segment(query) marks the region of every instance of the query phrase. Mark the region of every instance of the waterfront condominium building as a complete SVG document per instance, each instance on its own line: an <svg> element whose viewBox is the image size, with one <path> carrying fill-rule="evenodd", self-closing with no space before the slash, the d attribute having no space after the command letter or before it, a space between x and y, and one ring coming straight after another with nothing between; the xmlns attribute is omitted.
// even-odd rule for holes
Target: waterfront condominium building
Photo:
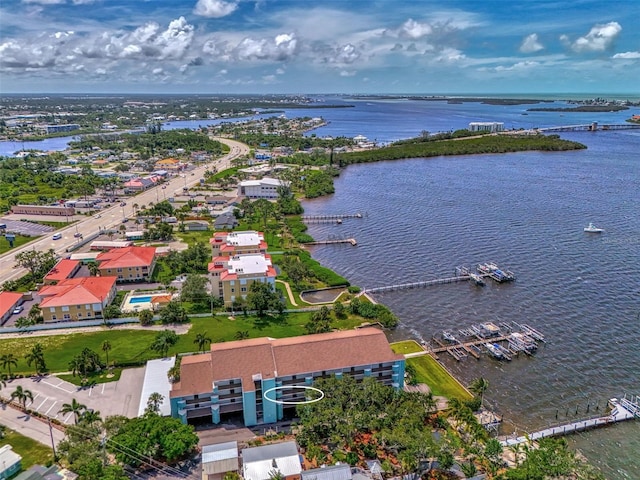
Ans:
<svg viewBox="0 0 640 480"><path fill-rule="evenodd" d="M263 233L255 231L238 231L236 232L216 232L210 240L213 258L220 257L229 257L241 254L255 254L259 253L266 254L267 250L267 243L265 242Z"/></svg>
<svg viewBox="0 0 640 480"><path fill-rule="evenodd" d="M242 254L229 257L225 256L219 256L213 259L208 268L211 278L212 295L216 295L224 301L225 306L231 306L236 299L245 299L251 285L255 282L270 283L275 290L276 271L272 264L270 256L260 253L253 254Z"/></svg>
<svg viewBox="0 0 640 480"><path fill-rule="evenodd" d="M384 333L377 329L370 327L358 330L334 332L280 339L260 338L212 344L209 353L181 357L180 380L172 386L170 398L172 416L179 419L184 423L219 423L235 417L241 416L246 426L273 423L283 419L286 409L296 407L280 403L305 400L305 389L277 388L291 386L312 386L315 379L333 376L340 378L346 374L359 381L368 376L396 389L403 389L405 361L403 356L393 353ZM278 403L264 399L266 391L269 399L277 399Z"/></svg>
<svg viewBox="0 0 640 480"><path fill-rule="evenodd" d="M100 254L96 257L99 267L100 274L104 276L117 276L117 283L136 282L146 282L150 281L156 262L156 247L138 246L127 246L123 248L115 248Z"/></svg>
<svg viewBox="0 0 640 480"><path fill-rule="evenodd" d="M75 320L90 320L103 317L103 310L116 296L116 277L112 276L99 277L82 277L62 280L55 285L45 285L39 290L38 294L42 299L39 305L45 323Z"/></svg>

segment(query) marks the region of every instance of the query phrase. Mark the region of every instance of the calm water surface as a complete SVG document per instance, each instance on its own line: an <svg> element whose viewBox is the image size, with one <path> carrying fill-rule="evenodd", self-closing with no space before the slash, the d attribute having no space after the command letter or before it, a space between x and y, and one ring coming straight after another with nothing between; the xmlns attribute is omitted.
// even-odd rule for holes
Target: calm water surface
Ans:
<svg viewBox="0 0 640 480"><path fill-rule="evenodd" d="M489 359L457 361L443 357L444 364L466 384L481 375L490 381L489 400L505 417L504 433L535 431L559 420L583 418L589 405L590 415L602 410L608 399L629 391L640 395L640 215L640 131L574 134L572 138L588 144L589 150L563 153L523 153L408 160L349 166L336 181L336 195L305 202L306 214L364 212L365 219L345 220L342 225L310 225L310 233L317 239L354 236L359 246L314 246L313 256L360 286L371 287L450 276L456 266L493 260L517 273L516 283L479 288L462 283L378 295L402 320L392 339L426 339L445 329L460 329L482 321L527 323L545 333L547 342L534 357L502 363ZM640 422L633 422L572 437L570 441L611 479L640 479ZM607 230L603 235L585 234L582 229L591 221Z"/></svg>

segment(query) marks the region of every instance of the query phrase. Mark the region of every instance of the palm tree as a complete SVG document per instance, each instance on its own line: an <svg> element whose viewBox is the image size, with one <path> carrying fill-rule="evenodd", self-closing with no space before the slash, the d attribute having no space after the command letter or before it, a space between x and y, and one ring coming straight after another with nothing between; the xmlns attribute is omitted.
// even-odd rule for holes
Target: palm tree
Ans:
<svg viewBox="0 0 640 480"><path fill-rule="evenodd" d="M86 410L80 414L79 419L79 423L88 425L92 425L96 423L100 423L102 420L99 411L90 410Z"/></svg>
<svg viewBox="0 0 640 480"><path fill-rule="evenodd" d="M65 414L72 413L74 414L74 420L76 425L78 424L78 420L80 416L86 411L86 406L80 403L74 398L72 398L72 402L63 404L61 410L60 408L59 413Z"/></svg>
<svg viewBox="0 0 640 480"><path fill-rule="evenodd" d="M481 407L483 407L483 400L485 391L489 388L489 381L481 377L476 379L471 383L469 387L470 391L476 395L481 397Z"/></svg>
<svg viewBox="0 0 640 480"><path fill-rule="evenodd" d="M108 368L109 363L108 360L109 351L113 348L108 340L105 340L102 344L102 351L105 352L106 358L106 367Z"/></svg>
<svg viewBox="0 0 640 480"><path fill-rule="evenodd" d="M26 409L26 400L33 402L33 395L31 391L27 389L23 389L22 386L18 385L15 390L11 395L11 400L17 400L20 405L21 405L23 409Z"/></svg>
<svg viewBox="0 0 640 480"><path fill-rule="evenodd" d="M40 323L43 321L43 317L39 305L35 304L33 304L28 313L28 319L32 321L33 321L34 325L36 323Z"/></svg>
<svg viewBox="0 0 640 480"><path fill-rule="evenodd" d="M197 334L194 340L194 343L198 345L199 351L200 351L204 352L206 343L210 344L213 340L211 338L207 336L207 332L205 330L205 332Z"/></svg>
<svg viewBox="0 0 640 480"><path fill-rule="evenodd" d="M18 361L14 354L10 353L7 354L5 354L0 357L0 364L1 362L3 368L7 368L9 373L9 377L12 374L11 369L12 366L16 368Z"/></svg>
<svg viewBox="0 0 640 480"><path fill-rule="evenodd" d="M136 203L135 202L132 206L132 207L134 211L134 216L135 216L139 207L140 206Z"/></svg>
<svg viewBox="0 0 640 480"><path fill-rule="evenodd" d="M164 396L157 392L153 392L149 397L147 401L147 406L144 413L155 414L159 414L161 405L164 400Z"/></svg>
<svg viewBox="0 0 640 480"><path fill-rule="evenodd" d="M4 387L6 387L6 382L7 376L4 374L0 374L0 390ZM0 438L2 438L1 435Z"/></svg>
<svg viewBox="0 0 640 480"><path fill-rule="evenodd" d="M28 366L34 364L37 374L43 373L46 369L46 363L44 358L44 354L41 343L37 342L25 356Z"/></svg>
<svg viewBox="0 0 640 480"><path fill-rule="evenodd" d="M99 267L98 263L94 262L89 262L87 265L90 275L91 276L98 276L99 272Z"/></svg>
<svg viewBox="0 0 640 480"><path fill-rule="evenodd" d="M249 337L249 332L247 331L237 331L234 336L235 339L237 340L241 340L248 339Z"/></svg>

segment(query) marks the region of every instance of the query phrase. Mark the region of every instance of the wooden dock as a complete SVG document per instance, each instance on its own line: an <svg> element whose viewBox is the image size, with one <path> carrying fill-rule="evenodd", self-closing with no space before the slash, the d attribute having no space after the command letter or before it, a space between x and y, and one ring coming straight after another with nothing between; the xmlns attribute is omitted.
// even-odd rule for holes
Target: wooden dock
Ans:
<svg viewBox="0 0 640 480"><path fill-rule="evenodd" d="M321 245L342 244L350 244L353 246L357 246L357 242L355 238L349 238L345 239L337 239L320 241L308 242L303 245Z"/></svg>
<svg viewBox="0 0 640 480"><path fill-rule="evenodd" d="M408 289L419 288L436 285L439 285L464 281L467 281L471 278L468 276L453 276L455 277L450 277L431 280L386 286L381 287L367 288L364 290L368 293L379 293L391 291Z"/></svg>
<svg viewBox="0 0 640 480"><path fill-rule="evenodd" d="M345 214L323 215L304 215L301 217L303 221L334 221L351 218L363 218L363 215L360 213L356 213L354 214Z"/></svg>
<svg viewBox="0 0 640 480"><path fill-rule="evenodd" d="M560 436L583 431L611 424L636 418L640 418L640 396L625 396L620 399L612 399L608 402L612 408L610 415L596 417L564 424L538 431L528 435L511 438L506 438L501 441L502 446L509 446L538 440L543 438Z"/></svg>

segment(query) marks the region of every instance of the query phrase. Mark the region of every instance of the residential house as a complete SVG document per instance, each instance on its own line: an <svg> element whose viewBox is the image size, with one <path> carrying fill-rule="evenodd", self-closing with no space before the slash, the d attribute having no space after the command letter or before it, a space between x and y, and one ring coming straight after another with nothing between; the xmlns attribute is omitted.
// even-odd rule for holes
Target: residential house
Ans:
<svg viewBox="0 0 640 480"><path fill-rule="evenodd" d="M209 196L205 197L205 202L210 205L226 205L228 201L229 203L229 198L222 195L217 195L213 196Z"/></svg>
<svg viewBox="0 0 640 480"><path fill-rule="evenodd" d="M39 306L45 323L52 322L101 318L103 310L116 296L116 277L110 276L102 276L100 277L83 277L64 280L55 285L47 285L41 288L38 293L42 300Z"/></svg>
<svg viewBox="0 0 640 480"><path fill-rule="evenodd" d="M322 465L322 467L303 471L301 474L301 480L352 480L353 477L350 465L343 463L329 466Z"/></svg>
<svg viewBox="0 0 640 480"><path fill-rule="evenodd" d="M203 446L201 451L202 459L202 480L222 480L227 472L239 472L239 454L237 441L228 442Z"/></svg>
<svg viewBox="0 0 640 480"><path fill-rule="evenodd" d="M241 412L246 426L274 423L284 418L285 409L296 408L283 402L298 402L305 399L306 390L301 388L273 390L278 387L295 386L313 386L314 379L347 375L359 380L368 377L399 390L404 387L405 356L393 353L384 333L376 328L369 327L357 330L342 331L280 339L260 338L212 344L208 353L182 357L179 382L173 384L171 394L171 415L185 423L203 421L219 424ZM278 399L280 403L271 401L263 396L269 391Z"/></svg>
<svg viewBox="0 0 640 480"><path fill-rule="evenodd" d="M207 222L201 221L186 221L184 224L186 232L187 231L206 231L209 229L209 225Z"/></svg>
<svg viewBox="0 0 640 480"><path fill-rule="evenodd" d="M256 199L262 198L267 199L278 199L278 189L282 186L288 186L290 182L283 181L279 179L265 177L259 180L248 180L240 182L238 186L238 195Z"/></svg>
<svg viewBox="0 0 640 480"><path fill-rule="evenodd" d="M215 230L230 230L234 228L239 225L237 218L231 212L227 212L220 215L214 220L214 226Z"/></svg>
<svg viewBox="0 0 640 480"><path fill-rule="evenodd" d="M121 248L116 248L102 253L95 258L99 265L100 276L116 276L118 283L131 282L146 282L150 281L156 261L155 257L156 247L132 246Z"/></svg>
<svg viewBox="0 0 640 480"><path fill-rule="evenodd" d="M23 294L18 292L14 292L2 291L0 294L0 325L3 325L9 318L12 314L15 308L22 304L23 298Z"/></svg>
<svg viewBox="0 0 640 480"><path fill-rule="evenodd" d="M68 470L55 465L47 467L40 465L33 465L33 466L13 479L14 480L77 480L78 475Z"/></svg>
<svg viewBox="0 0 640 480"><path fill-rule="evenodd" d="M245 480L268 480L273 478L274 474L279 474L283 480L300 480L302 469L301 458L295 441L278 443L243 449L241 454L242 456L242 478Z"/></svg>
<svg viewBox="0 0 640 480"><path fill-rule="evenodd" d="M61 281L71 278L76 274L82 265L80 261L68 259L61 259L45 276L43 282L46 285L56 284Z"/></svg>
<svg viewBox="0 0 640 480"><path fill-rule="evenodd" d="M8 479L12 477L22 469L21 463L22 457L13 451L11 445L8 444L0 447L0 480Z"/></svg>

